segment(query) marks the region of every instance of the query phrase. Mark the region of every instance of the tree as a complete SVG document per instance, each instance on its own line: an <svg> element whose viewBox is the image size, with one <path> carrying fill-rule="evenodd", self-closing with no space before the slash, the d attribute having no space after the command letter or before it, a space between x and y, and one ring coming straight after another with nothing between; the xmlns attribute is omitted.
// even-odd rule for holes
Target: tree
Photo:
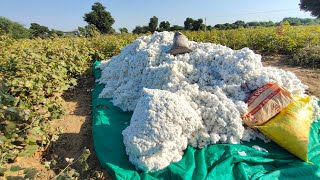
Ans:
<svg viewBox="0 0 320 180"><path fill-rule="evenodd" d="M209 24L206 28L206 30L210 30L209 31L213 29L214 28L210 25Z"/></svg>
<svg viewBox="0 0 320 180"><path fill-rule="evenodd" d="M155 32L158 26L158 18L156 16L152 16L154 17L150 18L150 21L148 26L150 31L151 31L153 34L154 30Z"/></svg>
<svg viewBox="0 0 320 180"><path fill-rule="evenodd" d="M48 27L40 25L36 23L31 23L31 25L29 29L30 29L33 36L34 37L39 37L44 38L48 36L50 31Z"/></svg>
<svg viewBox="0 0 320 180"><path fill-rule="evenodd" d="M301 10L308 11L310 11L312 16L316 16L314 17L320 18L320 1L318 0L300 0L300 4L299 5Z"/></svg>
<svg viewBox="0 0 320 180"><path fill-rule="evenodd" d="M174 26L170 27L170 31L180 31L184 30L184 27L177 25L172 25Z"/></svg>
<svg viewBox="0 0 320 180"><path fill-rule="evenodd" d="M149 26L141 26L143 27L139 26L136 26L134 30L131 32L135 34L140 34L149 32L150 30L149 31Z"/></svg>
<svg viewBox="0 0 320 180"><path fill-rule="evenodd" d="M170 30L170 23L167 21L164 21L160 22L160 23L159 27L160 31L165 31L163 30L168 31Z"/></svg>
<svg viewBox="0 0 320 180"><path fill-rule="evenodd" d="M51 36L56 37L54 36L59 37L60 37L64 36L64 32L60 30L51 29L53 30L49 31L49 36Z"/></svg>
<svg viewBox="0 0 320 180"><path fill-rule="evenodd" d="M60 30L56 30L56 32L57 36L61 37L64 36L64 32Z"/></svg>
<svg viewBox="0 0 320 180"><path fill-rule="evenodd" d="M109 12L104 9L106 9L101 3L97 2L92 6L92 10L91 12L84 15L84 21L86 21L89 25L93 25L103 34L107 34L115 32L115 31L112 27L115 21L114 19Z"/></svg>
<svg viewBox="0 0 320 180"><path fill-rule="evenodd" d="M205 29L205 25L203 24L203 20L201 19L197 19L199 20L194 20L192 24L192 29L190 29L196 31L200 30L204 30Z"/></svg>
<svg viewBox="0 0 320 180"><path fill-rule="evenodd" d="M219 30L225 30L226 28L224 24L217 24L213 27Z"/></svg>
<svg viewBox="0 0 320 180"><path fill-rule="evenodd" d="M193 19L189 17L185 19L187 20L184 21L184 29L187 30L192 30L193 28L194 19Z"/></svg>
<svg viewBox="0 0 320 180"><path fill-rule="evenodd" d="M119 30L121 34L128 33L128 29L124 27L123 28L119 28Z"/></svg>
<svg viewBox="0 0 320 180"><path fill-rule="evenodd" d="M252 21L254 22L249 22L248 21L247 26L251 27L260 26L260 23L256 21Z"/></svg>
<svg viewBox="0 0 320 180"><path fill-rule="evenodd" d="M195 20L189 17L184 21L184 29L186 30L190 30L194 31L203 30L205 29L205 25L203 24L203 20L201 19Z"/></svg>
<svg viewBox="0 0 320 180"><path fill-rule="evenodd" d="M237 28L246 27L246 23L243 21L241 20L239 20L233 23L236 27Z"/></svg>
<svg viewBox="0 0 320 180"><path fill-rule="evenodd" d="M16 22L14 22L4 17L0 17L0 29L2 32L2 33L11 35L13 38L17 39L26 38L30 38L30 31L22 25Z"/></svg>
<svg viewBox="0 0 320 180"><path fill-rule="evenodd" d="M88 25L84 27L78 27L78 31L80 32L80 36L89 37L96 37L100 35L100 32L95 25L91 24Z"/></svg>

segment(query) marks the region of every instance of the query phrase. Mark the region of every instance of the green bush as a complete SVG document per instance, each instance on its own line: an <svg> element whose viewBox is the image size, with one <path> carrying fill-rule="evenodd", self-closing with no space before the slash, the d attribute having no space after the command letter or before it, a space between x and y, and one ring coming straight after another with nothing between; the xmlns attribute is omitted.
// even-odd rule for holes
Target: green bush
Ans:
<svg viewBox="0 0 320 180"><path fill-rule="evenodd" d="M314 46L308 46L301 49L294 53L292 62L290 62L294 65L299 65L311 67L315 68L319 68L320 66L320 45L316 45Z"/></svg>

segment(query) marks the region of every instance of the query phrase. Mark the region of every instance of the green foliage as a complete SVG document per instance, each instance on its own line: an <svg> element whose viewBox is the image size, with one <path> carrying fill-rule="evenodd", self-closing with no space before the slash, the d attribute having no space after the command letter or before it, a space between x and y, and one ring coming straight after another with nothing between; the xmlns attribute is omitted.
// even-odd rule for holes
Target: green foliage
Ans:
<svg viewBox="0 0 320 180"><path fill-rule="evenodd" d="M189 17L184 21L184 29L186 30L190 30L194 31L203 30L205 29L205 25L203 24L203 20L201 19L195 20Z"/></svg>
<svg viewBox="0 0 320 180"><path fill-rule="evenodd" d="M180 31L184 30L184 27L177 25L172 25L174 26L170 27L170 31Z"/></svg>
<svg viewBox="0 0 320 180"><path fill-rule="evenodd" d="M320 18L320 1L318 0L300 0L300 9L306 11L310 11L311 13L311 15L316 16L314 17Z"/></svg>
<svg viewBox="0 0 320 180"><path fill-rule="evenodd" d="M279 23L287 21L289 24L294 26L297 25L311 25L320 24L320 19L304 18L288 17L285 18Z"/></svg>
<svg viewBox="0 0 320 180"><path fill-rule="evenodd" d="M91 24L88 25L83 28L84 27L78 27L79 33L80 31L80 36L87 37L97 37L101 35L100 31L99 31L95 25Z"/></svg>
<svg viewBox="0 0 320 180"><path fill-rule="evenodd" d="M170 29L170 23L167 21L162 21L161 23L160 21L159 30L160 31L169 31Z"/></svg>
<svg viewBox="0 0 320 180"><path fill-rule="evenodd" d="M292 26L284 23L276 27L266 27L246 28L226 30L213 30L205 32L203 31L196 31L198 32L188 31L183 33L191 40L195 41L210 42L224 45L230 47L234 49L238 49L246 47L256 50L279 53L292 54L298 50L309 45L310 44L315 45L320 44L320 26Z"/></svg>
<svg viewBox="0 0 320 180"><path fill-rule="evenodd" d="M291 63L291 64L298 65L307 66L315 68L319 68L320 66L320 45L308 45L308 46L298 50L298 51L294 53L292 62Z"/></svg>
<svg viewBox="0 0 320 180"><path fill-rule="evenodd" d="M16 22L14 22L4 17L0 17L0 35L3 34L8 34L12 36L13 38L17 39L28 38L30 37L30 33L28 29L24 27L20 24Z"/></svg>
<svg viewBox="0 0 320 180"><path fill-rule="evenodd" d="M124 27L123 28L119 28L119 30L121 34L128 33L128 29Z"/></svg>
<svg viewBox="0 0 320 180"><path fill-rule="evenodd" d="M49 36L52 37L60 37L64 36L64 32L60 30L51 29L53 30L49 31Z"/></svg>
<svg viewBox="0 0 320 180"><path fill-rule="evenodd" d="M187 30L192 30L193 28L194 19L193 19L189 17L185 19L187 20L184 21L184 29Z"/></svg>
<svg viewBox="0 0 320 180"><path fill-rule="evenodd" d="M148 25L149 29L151 32L152 34L155 30L156 32L156 30L158 26L158 18L156 16L152 16L154 17L150 18L150 21Z"/></svg>
<svg viewBox="0 0 320 180"><path fill-rule="evenodd" d="M32 156L38 147L46 146L54 136L49 133L48 121L59 118L64 114L61 103L61 94L72 86L76 86L78 77L86 74L90 68L92 59L105 59L110 57L119 53L122 47L132 42L137 37L129 34L119 36L114 35L87 39L89 38L73 37L68 38L21 40L18 41L6 36L0 36L0 131L0 168L3 163L9 162L13 162L17 156Z"/></svg>
<svg viewBox="0 0 320 180"><path fill-rule="evenodd" d="M107 34L114 33L115 31L112 27L115 21L114 19L109 12L104 9L106 9L101 3L97 2L92 6L92 10L91 12L84 15L84 19L89 25L93 25L103 34Z"/></svg>
<svg viewBox="0 0 320 180"><path fill-rule="evenodd" d="M150 30L148 26L141 26L143 27L139 26L136 26L135 29L133 29L132 33L135 34L144 34L148 32L150 32Z"/></svg>
<svg viewBox="0 0 320 180"><path fill-rule="evenodd" d="M36 176L38 172L34 169L32 168L28 168L26 169L19 166L11 166L11 167L7 169L5 168L0 168L0 177L2 176L6 176L6 179L13 179L15 180L20 179L24 180L25 179L34 179ZM21 176L14 176L11 174L16 174L16 172L19 172L19 174L24 174Z"/></svg>
<svg viewBox="0 0 320 180"><path fill-rule="evenodd" d="M33 37L36 38L38 37L43 38L48 37L50 31L48 27L40 25L36 23L31 23L30 30L32 34Z"/></svg>
<svg viewBox="0 0 320 180"><path fill-rule="evenodd" d="M247 27L247 24L243 21L239 20L233 23L237 28L239 28Z"/></svg>
<svg viewBox="0 0 320 180"><path fill-rule="evenodd" d="M203 20L201 19L197 19L199 20L195 20L192 25L192 29L193 31L204 30L205 29L205 25L203 24Z"/></svg>

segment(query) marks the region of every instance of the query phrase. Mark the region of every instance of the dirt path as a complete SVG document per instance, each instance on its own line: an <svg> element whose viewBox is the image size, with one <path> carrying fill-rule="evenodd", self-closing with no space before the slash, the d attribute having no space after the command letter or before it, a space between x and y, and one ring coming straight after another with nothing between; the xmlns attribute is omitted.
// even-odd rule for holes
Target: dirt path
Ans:
<svg viewBox="0 0 320 180"><path fill-rule="evenodd" d="M273 55L271 56L263 56L262 58L262 62L264 66L272 66L283 69L284 70L293 72L305 85L309 86L309 88L306 93L310 95L312 95L316 96L320 99L320 69L315 69L303 67L285 65L287 64L285 63L289 61L291 57L290 56L280 55Z"/></svg>
<svg viewBox="0 0 320 180"><path fill-rule="evenodd" d="M45 153L39 152L32 157L24 158L18 158L16 162L10 165L18 165L25 168L34 168L38 171L36 179L52 179L68 165L66 158L72 158L77 159L86 147L90 150L91 154L87 162L89 166L89 170L82 173L82 167L80 163L76 163L70 166L73 170L69 169L68 173L72 175L75 171L79 174L79 179L111 179L102 168L94 154L92 137L91 132L91 90L93 87L94 78L91 76L79 78L79 86L63 94L64 100L63 105L67 112L67 114L61 119L52 121L50 127L56 131L59 137L57 141L51 143ZM284 63L288 60L289 56L276 56L263 56L262 61L265 66L274 66L295 73L303 83L309 86L308 94L314 95L320 98L320 69L310 69L299 67L295 67L289 66ZM44 167L46 163L48 167Z"/></svg>
<svg viewBox="0 0 320 180"><path fill-rule="evenodd" d="M76 160L84 151L84 149L90 149L91 154L87 160L89 166L88 170L82 172L83 168L80 162L76 162L64 171L75 180L78 175L78 179L111 179L105 171L101 167L94 153L91 129L91 90L93 87L94 80L92 75L79 79L77 87L66 92L62 96L64 100L63 100L62 104L66 111L66 115L61 119L51 121L49 126L59 137L56 141L52 142L45 151L40 151L32 157L17 158L15 162L11 164L8 164L7 168L14 166L19 166L25 168L35 168L37 172L35 179L47 180L48 179L54 179L61 171L67 167L69 163L66 160L66 158L72 158ZM23 171L21 171L10 174L11 177L24 176Z"/></svg>

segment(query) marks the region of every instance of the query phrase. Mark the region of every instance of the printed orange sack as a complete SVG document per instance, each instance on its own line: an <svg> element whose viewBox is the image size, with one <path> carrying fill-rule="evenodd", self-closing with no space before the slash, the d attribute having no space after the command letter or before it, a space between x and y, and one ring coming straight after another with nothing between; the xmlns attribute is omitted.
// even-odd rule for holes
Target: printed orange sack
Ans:
<svg viewBox="0 0 320 180"><path fill-rule="evenodd" d="M312 116L312 109L311 98L308 96L304 97L298 97L278 114L268 122L261 126L256 126L262 133L268 137L273 141L285 149L301 159L308 162L308 144L310 128Z"/></svg>
<svg viewBox="0 0 320 180"><path fill-rule="evenodd" d="M293 100L293 98L290 92L276 83L268 83L254 91L250 97L249 97L247 102L248 106L248 113L242 116L242 119L246 125L252 128L253 127L257 125L262 125L267 122L284 108L290 104Z"/></svg>

